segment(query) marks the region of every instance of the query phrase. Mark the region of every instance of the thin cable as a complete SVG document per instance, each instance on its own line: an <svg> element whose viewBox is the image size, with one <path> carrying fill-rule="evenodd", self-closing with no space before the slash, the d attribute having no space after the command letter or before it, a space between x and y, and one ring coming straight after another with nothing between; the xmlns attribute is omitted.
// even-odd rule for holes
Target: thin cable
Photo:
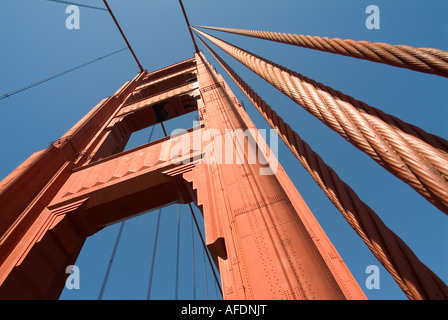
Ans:
<svg viewBox="0 0 448 320"><path fill-rule="evenodd" d="M181 207L179 203L178 206L178 213L177 232L177 250L176 267L176 271L175 290L175 300L178 300L179 282L179 267L180 247L180 219Z"/></svg>
<svg viewBox="0 0 448 320"><path fill-rule="evenodd" d="M205 250L203 250L203 254L204 270L205 287L206 289L206 297L208 301L209 298L208 284L207 277L207 270L206 265Z"/></svg>
<svg viewBox="0 0 448 320"><path fill-rule="evenodd" d="M192 244L192 268L193 286L193 299L196 300L196 290L195 271L195 257L194 234L194 224L193 217L191 217L191 226ZM205 260L205 257L204 258Z"/></svg>
<svg viewBox="0 0 448 320"><path fill-rule="evenodd" d="M152 128L150 135L148 139L148 142L146 143L150 143L152 139L153 134L155 129L155 125L153 125Z"/></svg>
<svg viewBox="0 0 448 320"><path fill-rule="evenodd" d="M131 46L123 32L111 9L108 4L106 0L103 0L103 1L105 5L121 34L126 43L134 58L141 72L145 71L144 70L134 52Z"/></svg>
<svg viewBox="0 0 448 320"><path fill-rule="evenodd" d="M162 121L161 123L161 127L162 125L163 132L166 138L167 134L167 133L164 125Z"/></svg>
<svg viewBox="0 0 448 320"><path fill-rule="evenodd" d="M216 283L216 281L214 285L215 288L216 300L219 300L218 291L218 287Z"/></svg>
<svg viewBox="0 0 448 320"><path fill-rule="evenodd" d="M7 93L0 96L0 100L8 97L31 88L48 81L63 75L81 68L90 64L111 56L127 49L129 48L124 48L114 52L98 58L82 64L49 77L38 81L26 86Z"/></svg>
<svg viewBox="0 0 448 320"><path fill-rule="evenodd" d="M215 271L213 267L213 263L212 262L206 245L201 232L197 221L192 207L191 204L192 203L187 204L189 205L190 211L193 217L199 235L201 239L202 244L205 252L206 252L209 263L211 268L217 285L222 297L222 290L217 276Z"/></svg>
<svg viewBox="0 0 448 320"><path fill-rule="evenodd" d="M183 5L182 0L179 0L179 3L181 7L185 20L188 29L192 40L194 45L195 51L195 52L199 52L199 50L196 43L194 36L191 29L190 28L190 23L189 23L187 15L185 9Z"/></svg>
<svg viewBox="0 0 448 320"><path fill-rule="evenodd" d="M67 1L53 0L46 0L49 1L64 4L69 4L78 6L88 8L100 10L107 11L107 9L99 7L92 6L76 3Z"/></svg>
<svg viewBox="0 0 448 320"><path fill-rule="evenodd" d="M105 288L107 284L112 265L113 265L114 260L115 256L121 237L125 222L123 221L120 226L120 227L116 240L109 262L108 266L100 291L98 298L98 300L102 300Z"/></svg>
<svg viewBox="0 0 448 320"><path fill-rule="evenodd" d="M162 209L159 209L156 227L155 237L151 265L149 281L148 288L147 296L147 300L150 300L152 285L153 276L154 272L155 261L157 248L158 238L159 234L160 224Z"/></svg>

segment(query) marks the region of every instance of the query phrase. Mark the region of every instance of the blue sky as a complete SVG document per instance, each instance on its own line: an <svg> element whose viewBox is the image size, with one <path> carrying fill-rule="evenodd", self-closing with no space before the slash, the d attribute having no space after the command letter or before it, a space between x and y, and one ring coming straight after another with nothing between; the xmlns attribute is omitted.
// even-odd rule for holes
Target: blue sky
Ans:
<svg viewBox="0 0 448 320"><path fill-rule="evenodd" d="M410 45L416 47L431 47L448 50L447 2L439 0L425 1L373 1L225 0L183 0L191 24L242 28ZM384 170L372 160L253 73L218 49L218 53L245 79L358 194L382 219L386 225L401 237L423 262L447 283L448 279L448 218L408 186ZM125 47L124 42L107 12L81 7L80 30L69 30L65 27L66 5L42 0L0 0L0 95ZM446 78L301 48L233 35L209 31L215 35L343 92L441 137L448 139L447 82ZM56 79L0 101L0 180L7 175L34 152L47 147L50 142L58 139L103 98L109 96L138 73L138 68L129 52L125 51ZM402 292L286 147L280 145L278 158L369 299L407 299ZM152 71L193 56L194 50L177 0L108 0L110 5L145 69ZM151 262L156 216L155 211L127 221L105 293L104 299L145 299ZM119 226L114 225L89 238L77 262L81 272L81 290L63 291L61 299L97 299ZM176 255L177 205L163 210L157 260L152 294L155 299L173 299ZM181 233L182 273L180 277L181 299L193 299L191 239L191 223L188 207L181 207ZM238 98L244 101L249 114L260 129L269 127L205 49L198 43L208 59L225 78ZM195 234L195 261L197 298L206 299L201 242ZM380 30L370 30L365 27L366 7L375 3L380 9ZM373 264L380 267L380 290L365 289L366 267ZM193 115L166 123L167 130L192 127ZM146 142L150 132L149 128L133 135L129 148ZM207 277L210 299L216 298L212 275L209 269ZM103 7L102 0L78 2ZM153 139L162 137L161 128L156 126Z"/></svg>

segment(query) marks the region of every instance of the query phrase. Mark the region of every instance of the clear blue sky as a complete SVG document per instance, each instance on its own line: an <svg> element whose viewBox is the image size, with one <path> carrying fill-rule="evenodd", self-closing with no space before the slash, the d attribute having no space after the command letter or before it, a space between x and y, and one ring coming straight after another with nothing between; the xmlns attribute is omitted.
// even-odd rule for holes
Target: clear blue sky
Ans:
<svg viewBox="0 0 448 320"><path fill-rule="evenodd" d="M431 47L448 50L448 30L446 24L448 2L439 0L425 1L371 1L225 0L183 0L191 24L253 29L411 45L417 47ZM448 279L448 218L408 186L382 169L372 160L268 84L218 49L217 51L309 144L408 245L425 264L447 283ZM79 31L65 28L66 5L42 0L0 0L0 95L125 47L125 44L107 12L81 7L81 22ZM447 79L440 77L311 50L216 32L211 33L332 87L437 135L448 138ZM47 147L49 142L56 140L102 99L114 93L122 84L136 76L138 69L129 52L125 51L114 56L0 101L0 146L1 150L0 175L1 180L34 152ZM177 0L108 0L110 5L145 69L151 71L191 57L194 50ZM294 157L281 144L279 160L361 286L369 299L406 299L402 292ZM105 293L104 299L145 299L152 254L156 215L150 213L126 222L123 235ZM61 299L96 299L100 288L118 230L117 224L89 238L77 262L81 272L81 290L63 291ZM177 206L163 210L160 242L152 297L159 299L174 299ZM191 223L187 206L182 208L182 236L181 247L183 272L180 276L181 299L193 299L191 247ZM198 299L206 299L202 254L199 237L195 237L196 290ZM209 54L205 52L207 58L227 80L237 97L245 102L249 114L260 129L269 127ZM378 5L381 11L380 30L368 30L365 26L365 8L372 3ZM366 267L373 264L380 266L380 290L365 289ZM192 127L192 116L167 123L167 130ZM146 142L151 132L147 129L133 136L130 147ZM216 299L212 274L208 271L209 299ZM102 0L78 2L103 7ZM160 138L163 134L157 126L153 138Z"/></svg>

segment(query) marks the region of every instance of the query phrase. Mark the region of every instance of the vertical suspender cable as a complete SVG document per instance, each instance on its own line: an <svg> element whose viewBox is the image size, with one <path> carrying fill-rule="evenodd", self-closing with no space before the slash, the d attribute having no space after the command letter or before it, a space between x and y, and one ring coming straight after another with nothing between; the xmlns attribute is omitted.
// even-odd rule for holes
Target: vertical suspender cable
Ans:
<svg viewBox="0 0 448 320"><path fill-rule="evenodd" d="M152 284L154 269L156 254L157 249L158 237L160 225L161 215L162 209L159 209L157 221L155 236L151 265L149 281L148 287L147 300L150 300Z"/></svg>
<svg viewBox="0 0 448 320"><path fill-rule="evenodd" d="M188 203L190 210L191 213L193 218L201 240L204 250L207 255L208 260L211 268L213 272L214 277L222 297L222 290L217 276L215 271L213 267L213 263L212 262L208 251L204 240L198 224L192 207L190 202L189 205Z"/></svg>
<svg viewBox="0 0 448 320"><path fill-rule="evenodd" d="M102 299L104 292L108 279L111 269L120 240L124 226L125 222L123 221L120 226L120 227L115 244L109 262L106 272L98 298L98 300L102 300Z"/></svg>
<svg viewBox="0 0 448 320"><path fill-rule="evenodd" d="M167 134L167 133L164 125L162 121L161 123L161 127L162 125L163 132L166 138Z"/></svg>
<svg viewBox="0 0 448 320"><path fill-rule="evenodd" d="M192 267L193 285L193 299L196 300L196 292L195 273L195 261L194 238L194 224L193 217L191 217L191 226L192 244Z"/></svg>
<svg viewBox="0 0 448 320"><path fill-rule="evenodd" d="M102 300L104 293L104 292L114 260L117 249L120 241L124 226L125 222L121 222L121 223L119 231L117 237L106 272L98 298L98 300ZM160 221L160 213L159 211L158 223L157 221L156 240L154 246L153 256L151 269L150 282L149 288L151 287L153 271L154 267L154 261L157 243L158 233ZM155 126L153 126L148 142L150 142L153 134ZM150 292L150 288L148 291L148 298L149 300Z"/></svg>
<svg viewBox="0 0 448 320"><path fill-rule="evenodd" d="M148 142L147 143L151 142L152 138L155 128L155 126L152 126L151 132L149 138L148 137Z"/></svg>
<svg viewBox="0 0 448 320"><path fill-rule="evenodd" d="M205 256L205 250L203 250L203 254L204 268L205 287L206 289L206 297L208 301L209 298L208 286L207 275L206 261Z"/></svg>
<svg viewBox="0 0 448 320"><path fill-rule="evenodd" d="M179 277L179 266L180 246L180 217L181 207L179 203L178 208L178 214L177 233L177 249L176 268L176 273L175 292L175 300L178 300L178 293L179 287L178 283Z"/></svg>

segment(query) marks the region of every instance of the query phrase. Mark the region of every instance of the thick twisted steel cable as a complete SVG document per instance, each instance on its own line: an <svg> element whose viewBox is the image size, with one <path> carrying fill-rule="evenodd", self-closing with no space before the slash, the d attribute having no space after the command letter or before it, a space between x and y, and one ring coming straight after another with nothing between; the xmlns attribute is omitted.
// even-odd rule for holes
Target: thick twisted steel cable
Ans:
<svg viewBox="0 0 448 320"><path fill-rule="evenodd" d="M329 43L345 41L350 44L357 41L349 40L333 39L307 36L248 30L200 26L203 28L249 36L284 43L291 44L307 48L328 52L335 53L362 58L361 54L370 50L364 49L354 50L345 50L336 43L333 46L325 44ZM393 116L384 113L377 109L372 109L373 114L393 126L412 136L417 137L443 153L442 157L448 156L448 142L444 139L426 132L420 128L404 122ZM369 44L371 52L380 52L374 45L385 45L398 48L394 51L401 50L410 54L416 51L433 55L444 61L448 68L448 52L443 50L431 48L414 48L402 45L397 45L393 46L381 43L375 44ZM433 165L437 165L441 155L433 152L432 148L428 148L418 140L414 140L410 136L407 141L422 153L427 153L429 158L434 159ZM358 43L366 45L370 43L366 41L362 41ZM374 62L381 62L381 60L370 59ZM446 171L446 168L439 171Z"/></svg>
<svg viewBox="0 0 448 320"><path fill-rule="evenodd" d="M291 34L263 31L216 27L200 26L197 27L213 30L241 35L283 43L316 50L348 56L356 58L408 69L416 71L448 77L448 52L443 50L432 48L417 48L405 45L392 45L385 43L374 43L367 41L357 41L349 39L343 39L303 35Z"/></svg>
<svg viewBox="0 0 448 320"><path fill-rule="evenodd" d="M431 270L426 267L403 241L385 225L372 209L362 201L352 189L343 181L339 177L306 142L302 140L298 134L259 96L225 61L204 42L199 38L214 57L270 125L277 133L331 201L342 214L349 224L362 239L378 260L392 276L403 291L411 299L448 299L448 288Z"/></svg>
<svg viewBox="0 0 448 320"><path fill-rule="evenodd" d="M416 150L407 139L411 137L416 140L414 136L400 135L401 132L381 119L375 116L378 111L364 103L333 89L265 59L198 30L193 28L197 32L202 35L278 89L283 93L342 136L356 147L366 153L374 160L397 177L408 184L429 201L448 215L448 185L446 175L448 158L440 153L439 161L441 165L431 164L431 159L425 157L424 150ZM438 167L445 171L440 172ZM434 153L438 152L433 148Z"/></svg>

